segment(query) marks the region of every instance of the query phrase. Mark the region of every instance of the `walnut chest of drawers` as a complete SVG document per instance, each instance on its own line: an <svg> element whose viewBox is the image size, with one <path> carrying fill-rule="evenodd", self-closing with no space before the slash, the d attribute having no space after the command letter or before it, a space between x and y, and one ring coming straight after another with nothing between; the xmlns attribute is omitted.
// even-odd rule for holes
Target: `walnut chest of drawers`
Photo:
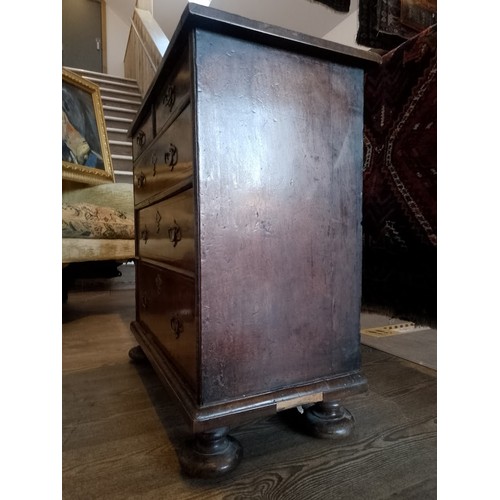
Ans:
<svg viewBox="0 0 500 500"><path fill-rule="evenodd" d="M343 437L352 429L352 415L338 403L345 396L365 389L366 383L360 371L359 323L361 279L361 239L363 67L374 62L371 55L189 3L130 130L134 143L134 170L136 225L136 319L130 327L140 345L129 354L135 359L144 354L162 381L174 394L194 436L179 457L183 470L191 475L212 476L233 470L241 456L241 446L227 431L246 419L296 407L305 407L304 422L317 437Z"/></svg>

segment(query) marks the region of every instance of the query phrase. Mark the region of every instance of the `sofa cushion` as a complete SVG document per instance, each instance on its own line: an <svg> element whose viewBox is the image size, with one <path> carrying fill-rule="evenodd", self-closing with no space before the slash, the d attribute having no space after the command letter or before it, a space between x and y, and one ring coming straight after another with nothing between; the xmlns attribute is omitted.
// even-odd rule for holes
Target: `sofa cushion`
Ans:
<svg viewBox="0 0 500 500"><path fill-rule="evenodd" d="M134 221L132 217L119 210L89 203L62 203L62 234L63 238L81 238L104 239L134 239Z"/></svg>
<svg viewBox="0 0 500 500"><path fill-rule="evenodd" d="M133 184L121 183L110 183L93 186L86 186L82 187L78 184L70 183L63 181L62 202L71 204L80 203L88 203L104 207L114 208L128 214L132 218L134 211L134 205Z"/></svg>

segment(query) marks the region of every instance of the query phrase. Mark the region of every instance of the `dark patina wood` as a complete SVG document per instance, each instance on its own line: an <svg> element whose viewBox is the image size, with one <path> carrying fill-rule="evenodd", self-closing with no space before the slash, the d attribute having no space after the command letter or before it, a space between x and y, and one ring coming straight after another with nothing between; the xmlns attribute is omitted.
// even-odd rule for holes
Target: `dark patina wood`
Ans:
<svg viewBox="0 0 500 500"><path fill-rule="evenodd" d="M130 328L164 384L173 391L196 438L180 458L181 467L187 474L206 477L223 474L238 465L242 450L227 434L229 428L246 420L300 406L307 406L306 422L312 435L334 438L350 435L353 417L339 405L342 398L367 388L360 366L361 236L363 67L377 60L373 56L189 3L153 83L130 131L135 140L151 115L155 137L135 160L137 275L137 316ZM151 161L162 153L164 166Z"/></svg>
<svg viewBox="0 0 500 500"><path fill-rule="evenodd" d="M192 163L193 156L192 115L191 107L188 106L167 129L157 135L149 146L138 158L134 158L134 191L136 204L143 202L191 177L193 172Z"/></svg>
<svg viewBox="0 0 500 500"><path fill-rule="evenodd" d="M139 234L139 256L143 258L152 259L164 262L188 271L194 272L195 266L194 221L194 202L193 189L191 188L175 196L151 205L136 212L138 218L137 223Z"/></svg>

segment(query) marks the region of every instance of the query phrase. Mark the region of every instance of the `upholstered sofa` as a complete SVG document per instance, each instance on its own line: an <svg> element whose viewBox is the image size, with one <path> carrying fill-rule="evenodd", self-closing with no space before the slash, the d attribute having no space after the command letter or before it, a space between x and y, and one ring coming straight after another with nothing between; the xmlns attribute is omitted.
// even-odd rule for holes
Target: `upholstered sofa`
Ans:
<svg viewBox="0 0 500 500"><path fill-rule="evenodd" d="M79 277L89 277L89 273L100 274L104 277L118 276L117 267L124 262L133 259L135 254L134 229L133 185L124 183L107 183L94 186L76 185L76 187L69 184L63 185L62 202L62 253L63 275L63 300L67 300L67 291L72 281Z"/></svg>

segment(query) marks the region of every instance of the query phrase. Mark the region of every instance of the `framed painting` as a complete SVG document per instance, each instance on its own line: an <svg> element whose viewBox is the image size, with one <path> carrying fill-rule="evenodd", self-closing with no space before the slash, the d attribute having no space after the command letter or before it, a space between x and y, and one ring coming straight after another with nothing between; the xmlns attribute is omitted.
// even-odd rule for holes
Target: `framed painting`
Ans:
<svg viewBox="0 0 500 500"><path fill-rule="evenodd" d="M62 179L88 184L99 184L109 182L114 182L114 176L99 88L97 85L64 68L62 72Z"/></svg>

